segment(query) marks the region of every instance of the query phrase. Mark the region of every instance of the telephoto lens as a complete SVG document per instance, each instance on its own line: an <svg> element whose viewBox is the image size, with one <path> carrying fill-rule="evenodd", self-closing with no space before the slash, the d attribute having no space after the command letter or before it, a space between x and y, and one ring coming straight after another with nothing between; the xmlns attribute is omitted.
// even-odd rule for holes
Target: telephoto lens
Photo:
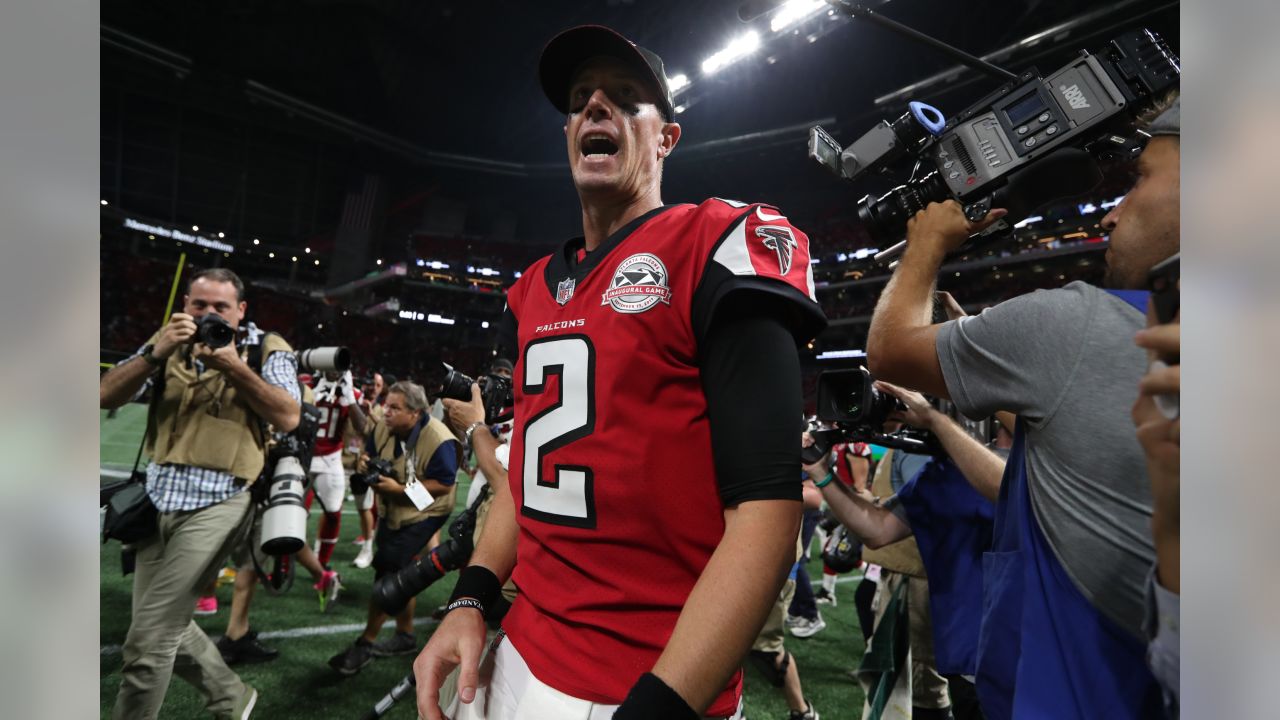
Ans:
<svg viewBox="0 0 1280 720"><path fill-rule="evenodd" d="M305 542L307 512L303 503L305 487L305 474L298 458L290 455L278 458L270 482L267 507L262 516L261 551L270 555L291 554L301 549Z"/></svg>
<svg viewBox="0 0 1280 720"><path fill-rule="evenodd" d="M194 337L194 341L203 344L211 349L217 349L232 343L235 338L236 332L227 321L217 314L210 312L199 318L196 323L197 327Z"/></svg>
<svg viewBox="0 0 1280 720"><path fill-rule="evenodd" d="M438 552L434 551L424 557L418 558L410 565L393 574L386 575L376 581L373 590L373 598L378 607L390 615L396 615L406 606L409 601L423 590L445 575L449 568L437 565L439 561Z"/></svg>
<svg viewBox="0 0 1280 720"><path fill-rule="evenodd" d="M320 347L297 351L297 357L300 368L310 372L344 372L350 368L351 364L350 351L345 347Z"/></svg>

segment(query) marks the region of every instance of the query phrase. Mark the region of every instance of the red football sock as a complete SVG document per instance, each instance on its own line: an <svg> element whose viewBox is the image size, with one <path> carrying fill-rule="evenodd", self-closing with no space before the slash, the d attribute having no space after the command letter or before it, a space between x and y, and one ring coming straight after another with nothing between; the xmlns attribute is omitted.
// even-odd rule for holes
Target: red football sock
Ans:
<svg viewBox="0 0 1280 720"><path fill-rule="evenodd" d="M325 513L320 520L318 531L320 542L320 547L318 555L319 562L327 567L333 555L339 535L341 517L340 513Z"/></svg>
<svg viewBox="0 0 1280 720"><path fill-rule="evenodd" d="M311 506L315 495L314 489L308 489L304 498L304 505L305 509L309 512Z"/></svg>

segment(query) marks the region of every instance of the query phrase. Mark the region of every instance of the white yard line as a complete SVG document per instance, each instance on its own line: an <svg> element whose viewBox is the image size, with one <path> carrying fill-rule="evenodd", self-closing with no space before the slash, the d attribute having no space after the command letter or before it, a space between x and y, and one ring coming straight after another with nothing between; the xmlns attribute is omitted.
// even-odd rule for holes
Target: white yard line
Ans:
<svg viewBox="0 0 1280 720"><path fill-rule="evenodd" d="M346 623L348 624L328 625L295 628L284 630L260 632L258 637L263 640L288 639L351 633L365 629L365 623ZM109 645L101 647L100 652L103 657L118 655L121 651L121 645ZM414 619L414 627L438 624L438 621L430 617L423 617ZM393 626L395 622L394 618L390 618L384 623L384 627ZM215 637L211 636L216 640L219 636Z"/></svg>

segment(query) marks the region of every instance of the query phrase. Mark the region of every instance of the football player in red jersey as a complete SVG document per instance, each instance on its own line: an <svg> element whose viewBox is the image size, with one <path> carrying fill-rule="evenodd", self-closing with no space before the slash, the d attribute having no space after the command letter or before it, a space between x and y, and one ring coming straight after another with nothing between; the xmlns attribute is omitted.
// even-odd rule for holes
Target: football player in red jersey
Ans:
<svg viewBox="0 0 1280 720"><path fill-rule="evenodd" d="M546 95L564 115L569 164L581 204L584 234L532 265L509 291L503 345L515 351L515 415L508 490L496 495L480 545L460 575L445 618L415 663L419 711L427 719L440 719L439 688L451 669L459 667L457 718L720 718L741 715L741 664L793 564L801 507L799 447L795 440L803 411L798 344L810 340L826 324L814 295L807 237L773 207L714 199L695 205L664 205L660 196L663 165L681 137L661 59L605 27L584 26L561 33L543 51L538 72ZM478 666L485 641L484 610L510 575L520 590L491 653L492 679L482 683Z"/></svg>
<svg viewBox="0 0 1280 720"><path fill-rule="evenodd" d="M348 420L358 435L366 433L366 416L360 404L359 391L355 389L351 371L340 372L326 372L315 386L315 404L321 414L314 452L310 468L315 496L319 501L323 514L317 532L319 543L317 554L319 561L328 569L339 536L342 506L346 490L346 476L342 465L343 437Z"/></svg>

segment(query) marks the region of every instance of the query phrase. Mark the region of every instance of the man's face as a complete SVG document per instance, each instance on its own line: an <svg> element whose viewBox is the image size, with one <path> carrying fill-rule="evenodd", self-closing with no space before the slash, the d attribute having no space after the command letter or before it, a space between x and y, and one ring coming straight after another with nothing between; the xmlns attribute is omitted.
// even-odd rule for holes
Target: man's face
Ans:
<svg viewBox="0 0 1280 720"><path fill-rule="evenodd" d="M398 392L388 394L385 406L385 422L389 430L398 435L403 436L409 433L420 418L422 412L409 410L404 396Z"/></svg>
<svg viewBox="0 0 1280 720"><path fill-rule="evenodd" d="M234 328L238 328L239 324L243 317L247 304L237 300L235 285L229 282L221 282L205 278L199 278L190 284L188 294L184 296L184 312L198 320L207 313L212 312L220 316Z"/></svg>
<svg viewBox="0 0 1280 720"><path fill-rule="evenodd" d="M369 402L376 402L381 393L384 386L382 376L377 373L373 373L372 382L362 387L362 392Z"/></svg>
<svg viewBox="0 0 1280 720"><path fill-rule="evenodd" d="M492 370L492 374L509 379L512 377L512 371L505 367L500 367Z"/></svg>
<svg viewBox="0 0 1280 720"><path fill-rule="evenodd" d="M1106 287L1116 289L1142 289L1146 287L1147 272L1157 263L1179 252L1180 242L1179 204L1180 200L1179 140L1166 136L1157 136L1150 141L1138 160L1138 180L1124 199L1103 218L1102 226L1110 232L1110 246L1106 254Z"/></svg>
<svg viewBox="0 0 1280 720"><path fill-rule="evenodd" d="M570 113L565 129L570 166L577 189L584 195L636 197L658 187L661 177L662 160L671 152L679 138L680 125L666 122L658 106L657 91L637 73L616 58L598 57L587 61L578 70L570 87Z"/></svg>

